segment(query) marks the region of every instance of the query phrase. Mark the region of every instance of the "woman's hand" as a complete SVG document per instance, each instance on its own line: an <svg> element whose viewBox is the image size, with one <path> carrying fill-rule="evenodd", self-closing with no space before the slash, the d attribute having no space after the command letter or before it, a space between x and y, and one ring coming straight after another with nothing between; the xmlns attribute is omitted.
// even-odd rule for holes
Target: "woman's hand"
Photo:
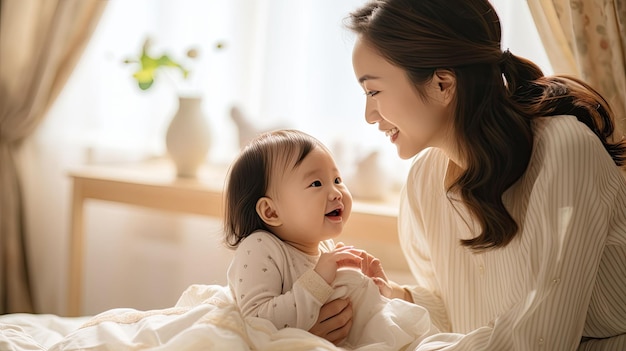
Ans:
<svg viewBox="0 0 626 351"><path fill-rule="evenodd" d="M315 324L309 331L311 333L327 340L337 345L347 337L351 329L353 312L351 302L347 299L337 299L327 303L321 307L318 318Z"/></svg>
<svg viewBox="0 0 626 351"><path fill-rule="evenodd" d="M388 279L384 271L382 264L379 259L364 251L361 255L362 259L361 264L361 270L363 273L371 278L378 288L381 295L390 298L397 298L405 300L413 303L411 294L401 286L394 282Z"/></svg>
<svg viewBox="0 0 626 351"><path fill-rule="evenodd" d="M361 255L362 260L361 263L361 271L367 276L371 278L378 288L381 295L390 298L397 297L394 294L394 290L387 277L382 266L382 264L379 259L368 253L364 251Z"/></svg>
<svg viewBox="0 0 626 351"><path fill-rule="evenodd" d="M360 270L367 276L373 278L377 278L381 279L385 282L389 281L388 280L383 268L382 264L379 259L365 251L362 251L361 256L362 260Z"/></svg>

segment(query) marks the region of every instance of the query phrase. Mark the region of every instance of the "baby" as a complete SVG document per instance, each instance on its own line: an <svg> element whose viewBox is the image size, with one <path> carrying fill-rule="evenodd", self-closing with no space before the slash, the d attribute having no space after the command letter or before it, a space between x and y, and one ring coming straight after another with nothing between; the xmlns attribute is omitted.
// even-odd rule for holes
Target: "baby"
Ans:
<svg viewBox="0 0 626 351"><path fill-rule="evenodd" d="M309 330L317 320L320 307L327 302L339 297L349 297L355 308L351 333L341 346L352 348L369 347L398 349L436 331L430 323L427 311L421 307L398 299L392 300L380 295L379 289L373 279L362 273L361 268L369 274L372 264L381 264L364 251L340 244L335 245L332 239L340 235L351 213L352 198L329 150L315 138L297 130L280 130L260 135L246 146L231 167L227 183L225 229L227 244L236 251L228 271L228 284L244 317L255 317L267 319L278 329L291 327Z"/></svg>

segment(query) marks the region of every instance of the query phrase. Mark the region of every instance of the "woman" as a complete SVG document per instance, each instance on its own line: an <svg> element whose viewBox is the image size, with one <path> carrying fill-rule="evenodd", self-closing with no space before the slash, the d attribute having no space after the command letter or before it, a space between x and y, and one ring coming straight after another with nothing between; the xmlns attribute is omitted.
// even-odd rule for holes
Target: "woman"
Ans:
<svg viewBox="0 0 626 351"><path fill-rule="evenodd" d="M606 101L586 83L571 77L545 77L535 64L500 48L501 32L498 16L488 0L385 0L370 2L351 14L349 27L358 35L353 54L353 69L366 95L365 119L387 135L401 158L415 158L402 195L399 222L401 244L417 285L401 287L388 281L389 293L428 308L433 322L442 332L414 345L420 350L574 350L579 349L626 350L626 184L619 168L624 164L626 145L621 135L614 135L613 115ZM343 326L346 313L326 320L327 328Z"/></svg>

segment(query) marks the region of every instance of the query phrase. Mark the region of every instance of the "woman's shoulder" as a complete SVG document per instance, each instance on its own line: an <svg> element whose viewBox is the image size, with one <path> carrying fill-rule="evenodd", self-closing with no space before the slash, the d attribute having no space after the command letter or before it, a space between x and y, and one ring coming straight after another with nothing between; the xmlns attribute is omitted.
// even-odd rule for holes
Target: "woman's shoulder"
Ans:
<svg viewBox="0 0 626 351"><path fill-rule="evenodd" d="M430 169L435 168L440 168L445 169L448 159L444 152L440 149L432 147L430 147L423 150L414 157L411 168L412 171L418 171L426 168Z"/></svg>
<svg viewBox="0 0 626 351"><path fill-rule="evenodd" d="M437 148L431 147L423 150L418 154L415 157L410 168L409 175L407 181L412 182L428 183L435 182L442 182L447 168L448 158L444 152Z"/></svg>
<svg viewBox="0 0 626 351"><path fill-rule="evenodd" d="M558 115L560 116L540 117L535 119L533 127L537 143L564 148L580 145L585 145L592 144L602 146L598 138L588 126L578 120L576 116L568 115Z"/></svg>
<svg viewBox="0 0 626 351"><path fill-rule="evenodd" d="M420 203L424 204L428 208L436 202L444 198L446 190L444 186L444 180L449 160L446 154L441 150L437 148L427 148L420 152L414 159L401 192L401 208L406 205L414 211L418 208L423 207Z"/></svg>
<svg viewBox="0 0 626 351"><path fill-rule="evenodd" d="M582 122L574 116L564 115L562 116L542 117L535 120L533 125L535 136L534 148L530 168L535 168L536 172L542 169L544 174L568 174L568 177L573 177L582 181L596 177L601 173L621 177L619 169L616 165L596 134Z"/></svg>

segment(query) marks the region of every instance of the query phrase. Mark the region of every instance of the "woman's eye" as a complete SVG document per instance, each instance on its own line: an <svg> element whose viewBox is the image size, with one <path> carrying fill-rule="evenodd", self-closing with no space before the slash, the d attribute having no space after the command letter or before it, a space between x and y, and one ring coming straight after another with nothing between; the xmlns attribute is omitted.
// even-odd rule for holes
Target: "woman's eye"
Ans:
<svg viewBox="0 0 626 351"><path fill-rule="evenodd" d="M380 91L373 90L369 91L368 91L364 94L370 97L372 97L378 94L379 92Z"/></svg>
<svg viewBox="0 0 626 351"><path fill-rule="evenodd" d="M321 181L317 180L310 184L311 187L318 187L322 186L322 185Z"/></svg>
<svg viewBox="0 0 626 351"><path fill-rule="evenodd" d="M335 178L335 184L340 184L342 183L342 179L340 177L336 177L338 178Z"/></svg>

